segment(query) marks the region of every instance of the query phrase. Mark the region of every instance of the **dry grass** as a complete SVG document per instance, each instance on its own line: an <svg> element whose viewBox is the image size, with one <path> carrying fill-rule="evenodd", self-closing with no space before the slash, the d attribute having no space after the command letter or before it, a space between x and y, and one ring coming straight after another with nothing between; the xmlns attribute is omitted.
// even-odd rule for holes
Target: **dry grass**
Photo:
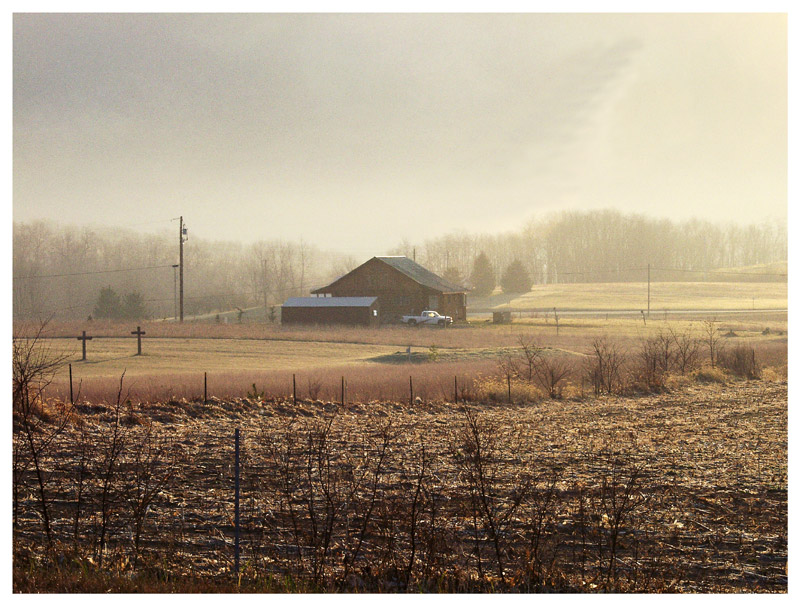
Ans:
<svg viewBox="0 0 800 606"><path fill-rule="evenodd" d="M686 310L786 309L788 304L788 287L786 282L749 283L717 282L650 282L650 312L667 309L673 312ZM511 296L500 294L480 299L470 298L470 306L474 308L502 308L550 310L554 307L558 309L588 310L628 310L647 309L647 281L635 283L593 283L536 285L528 294Z"/></svg>
<svg viewBox="0 0 800 606"><path fill-rule="evenodd" d="M561 327L557 337L552 327L525 324L468 326L451 330L397 328L367 329L337 328L280 330L283 340L253 338L258 331L276 328L249 326L236 327L245 338L182 337L150 337L151 327L147 325L142 356L137 356L134 338L99 337L89 343L88 363L79 361L79 341L59 337L48 341L54 351L70 355L76 393L80 385L81 398L96 402L114 397L119 376L125 371L133 399L143 401L202 397L204 373L208 373L208 397L241 397L251 391L253 384L268 397L281 397L291 392L291 375L297 375L298 397L307 397L316 385L317 397L338 400L342 375L348 380L349 393L366 401L405 398L410 375L416 385L415 394L430 400L452 392L453 377L457 375L466 389L478 375L499 376L498 364L507 356L520 354L519 339L529 339L552 354L566 356L571 366L569 393L581 392L585 360L597 338L611 338L629 358L635 358L643 341L672 332L702 338L704 325L696 321L653 321L644 324L627 321L584 321L574 326ZM761 321L718 321L717 332L724 350L743 345L753 348L762 369L770 369L768 376L785 376L787 348L785 325L774 325L766 335ZM69 395L67 366L62 366L48 394L65 398ZM189 334L204 327L185 325L168 327ZM119 335L124 329L119 325L106 325L105 334ZM412 363L407 363L406 346L411 340L421 344L412 346ZM707 361L707 354L701 346L699 362ZM346 339L345 343L333 343L333 338ZM56 331L69 331L69 327L59 326ZM232 331L231 327L210 327Z"/></svg>

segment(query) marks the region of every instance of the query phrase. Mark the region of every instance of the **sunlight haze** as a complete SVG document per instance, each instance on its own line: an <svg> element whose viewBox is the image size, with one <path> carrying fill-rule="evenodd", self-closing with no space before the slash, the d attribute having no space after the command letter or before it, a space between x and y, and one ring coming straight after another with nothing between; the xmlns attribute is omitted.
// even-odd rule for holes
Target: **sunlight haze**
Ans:
<svg viewBox="0 0 800 606"><path fill-rule="evenodd" d="M155 231L175 228L171 218L183 215L192 233L205 239L251 241L274 239L299 240L365 257L380 254L403 239L418 240L457 230L492 232L515 229L532 216L560 210L613 208L658 217L755 223L787 217L787 17L780 14L369 14L206 14L16 14L13 21L14 221L48 219L69 224L108 225Z"/></svg>

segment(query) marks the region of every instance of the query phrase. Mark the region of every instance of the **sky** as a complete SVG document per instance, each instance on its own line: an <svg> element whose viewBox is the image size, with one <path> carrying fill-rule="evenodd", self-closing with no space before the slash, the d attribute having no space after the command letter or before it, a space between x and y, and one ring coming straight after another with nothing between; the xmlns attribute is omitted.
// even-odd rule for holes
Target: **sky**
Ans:
<svg viewBox="0 0 800 606"><path fill-rule="evenodd" d="M361 257L382 254L405 239L416 242L453 232L493 233L519 229L527 220L556 211L612 208L680 221L689 218L747 223L787 218L787 19L785 14L539 14L16 14L13 18L13 220L47 219L66 224L125 227L145 231L176 229L170 220L182 214L191 235L214 240L300 240Z"/></svg>

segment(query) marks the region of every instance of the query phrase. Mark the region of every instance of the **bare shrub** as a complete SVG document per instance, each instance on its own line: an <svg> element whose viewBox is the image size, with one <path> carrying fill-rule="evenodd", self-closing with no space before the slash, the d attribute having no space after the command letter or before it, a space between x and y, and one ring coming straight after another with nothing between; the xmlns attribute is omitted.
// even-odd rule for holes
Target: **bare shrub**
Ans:
<svg viewBox="0 0 800 606"><path fill-rule="evenodd" d="M586 525L584 539L593 544L597 564L595 577L592 582L605 591L621 591L619 569L619 554L623 533L628 536L636 536L631 531L637 528L639 522L635 517L645 507L649 500L642 488L642 481L646 465L633 455L620 452L618 447L608 448L593 455L601 474L599 484L587 490L581 498L586 500L581 505L581 523ZM583 557L592 554L588 551Z"/></svg>
<svg viewBox="0 0 800 606"><path fill-rule="evenodd" d="M141 545L147 513L157 496L169 485L175 474L176 450L173 443L167 437L157 434L152 425L148 425L142 433L131 446L128 458L127 488L124 492L124 499L130 511L133 558L132 567L136 570L141 552Z"/></svg>
<svg viewBox="0 0 800 606"><path fill-rule="evenodd" d="M675 363L675 368L681 375L685 375L693 370L697 367L700 353L700 344L699 340L687 331L678 333L670 326L670 335L675 346L675 353L674 357Z"/></svg>
<svg viewBox="0 0 800 606"><path fill-rule="evenodd" d="M469 494L470 514L474 539L474 554L477 573L482 580L486 577L483 566L482 545L488 543L493 554L498 576L502 584L506 582L506 563L509 558L507 540L512 522L530 487L529 482L521 478L509 482L508 471L504 463L509 446L500 442L497 428L465 407L464 412L464 424L457 436L454 454L461 472L461 478ZM500 488L506 482L515 487L511 494L504 497L500 495Z"/></svg>
<svg viewBox="0 0 800 606"><path fill-rule="evenodd" d="M622 371L626 358L626 354L618 344L603 337L593 340L587 368L587 376L594 389L596 395L603 393L613 394L621 392L624 386Z"/></svg>
<svg viewBox="0 0 800 606"><path fill-rule="evenodd" d="M718 365L733 375L751 380L760 378L761 374L761 368L757 361L754 348L744 344L738 344L730 349L722 351L718 354Z"/></svg>
<svg viewBox="0 0 800 606"><path fill-rule="evenodd" d="M664 368L663 340L657 337L651 337L642 340L637 358L639 363L634 370L635 377L642 387L648 391L659 391L664 388L667 371Z"/></svg>
<svg viewBox="0 0 800 606"><path fill-rule="evenodd" d="M534 372L537 381L543 390L548 394L550 398L561 398L566 381L572 374L572 364L565 356L541 356L535 361Z"/></svg>
<svg viewBox="0 0 800 606"><path fill-rule="evenodd" d="M521 350L521 364L519 365L518 372L522 371L524 378L530 382L534 379L535 369L542 356L543 348L539 347L531 336L519 335L517 341Z"/></svg>
<svg viewBox="0 0 800 606"><path fill-rule="evenodd" d="M12 363L13 410L15 433L19 432L13 450L13 494L15 518L17 511L22 474L29 465L33 467L37 485L37 491L42 523L48 546L53 546L48 489L52 474L45 467L44 461L71 418L74 409L72 404L60 403L50 406L45 400L44 391L50 384L57 369L64 363L66 355L55 355L43 338L48 322L43 322L33 329L32 336L13 336Z"/></svg>
<svg viewBox="0 0 800 606"><path fill-rule="evenodd" d="M563 475L563 470L555 465L549 468L540 472L532 479L529 494L524 503L524 513L527 517L527 529L525 533L528 542L525 565L526 590L530 591L543 586L551 579L557 555L554 526L557 522L559 509L564 506L557 486Z"/></svg>
<svg viewBox="0 0 800 606"><path fill-rule="evenodd" d="M128 430L122 422L123 404L127 398L123 398L123 384L125 372L120 378L116 401L113 405L108 432L102 436L98 449L97 467L95 473L100 483L99 510L100 517L96 531L97 537L97 548L96 552L98 567L102 568L108 540L113 531L113 523L124 497L120 488L116 485L117 477L121 471L121 463L123 454L127 446L128 436Z"/></svg>
<svg viewBox="0 0 800 606"><path fill-rule="evenodd" d="M715 368L720 351L722 347L721 338L719 333L718 322L716 318L702 321L703 333L703 341L708 352L709 356L709 362L712 368Z"/></svg>

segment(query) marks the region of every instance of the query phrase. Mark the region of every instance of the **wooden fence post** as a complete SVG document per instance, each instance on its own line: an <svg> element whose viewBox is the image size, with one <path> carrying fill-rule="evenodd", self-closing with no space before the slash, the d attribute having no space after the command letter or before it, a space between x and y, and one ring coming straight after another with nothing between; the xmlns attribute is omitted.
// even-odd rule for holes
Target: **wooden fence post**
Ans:
<svg viewBox="0 0 800 606"><path fill-rule="evenodd" d="M73 387L72 366L70 362L69 367L69 379L70 399L71 405L74 405Z"/></svg>
<svg viewBox="0 0 800 606"><path fill-rule="evenodd" d="M207 389L207 372L204 372L204 404L208 404Z"/></svg>
<svg viewBox="0 0 800 606"><path fill-rule="evenodd" d="M343 375L341 378L341 401L343 407L345 404L345 379Z"/></svg>
<svg viewBox="0 0 800 606"><path fill-rule="evenodd" d="M413 406L413 381L411 376L409 376L410 396L409 404Z"/></svg>
<svg viewBox="0 0 800 606"><path fill-rule="evenodd" d="M458 391L457 376L454 376L454 403L458 405Z"/></svg>
<svg viewBox="0 0 800 606"><path fill-rule="evenodd" d="M512 402L511 393L511 375L507 374L508 395L508 402L510 403Z"/></svg>
<svg viewBox="0 0 800 606"><path fill-rule="evenodd" d="M296 389L296 377L294 373L293 376L293 402L295 406L297 404Z"/></svg>

